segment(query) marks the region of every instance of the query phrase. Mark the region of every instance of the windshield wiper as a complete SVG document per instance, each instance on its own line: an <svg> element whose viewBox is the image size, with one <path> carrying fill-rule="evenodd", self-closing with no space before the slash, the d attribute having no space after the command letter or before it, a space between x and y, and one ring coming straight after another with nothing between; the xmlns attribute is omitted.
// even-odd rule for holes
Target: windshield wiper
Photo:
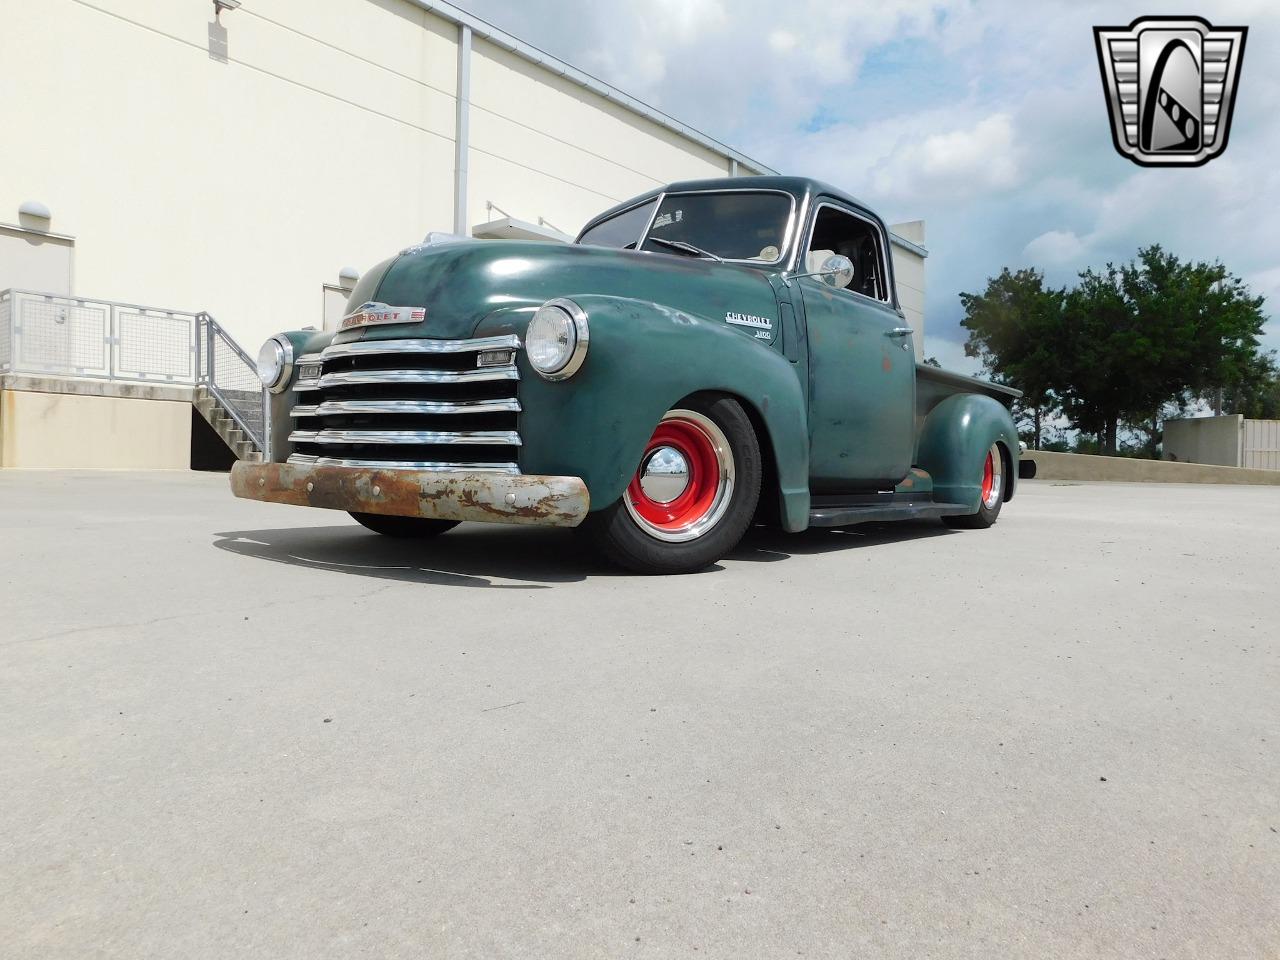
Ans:
<svg viewBox="0 0 1280 960"><path fill-rule="evenodd" d="M710 259L719 262L723 262L723 258L684 241L672 240L649 236L646 241L677 250L689 255Z"/></svg>

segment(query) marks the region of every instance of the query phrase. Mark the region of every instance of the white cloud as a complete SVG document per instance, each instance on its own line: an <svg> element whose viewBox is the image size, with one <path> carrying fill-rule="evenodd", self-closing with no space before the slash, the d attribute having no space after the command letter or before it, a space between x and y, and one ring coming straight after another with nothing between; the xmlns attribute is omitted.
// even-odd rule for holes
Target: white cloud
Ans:
<svg viewBox="0 0 1280 960"><path fill-rule="evenodd" d="M1280 264L1251 274L1244 278L1254 293L1265 296L1270 300L1280 300Z"/></svg>
<svg viewBox="0 0 1280 960"><path fill-rule="evenodd" d="M926 323L926 334L923 357L936 359L944 369L973 376L982 376L981 365L977 359L965 356L962 342L930 335Z"/></svg>
<svg viewBox="0 0 1280 960"><path fill-rule="evenodd" d="M1235 272L1254 278L1257 290L1280 304L1276 251L1280 246L1280 167L1280 123L1270 105L1280 99L1280 75L1266 67L1280 60L1280 7L1271 0L1218 0L1206 14L1214 23L1246 23L1251 29L1228 151L1201 169L1139 169L1114 152L1097 66L1092 26L1125 22L1151 10L1098 0L1029 4L1022 0L797 0L784 6L764 0L616 0L457 0L461 5L782 171L819 176L860 196L890 220L924 218L929 232L927 327L933 339L960 339L958 291L980 289L1003 266L1042 265L1064 284L1082 267L1133 257L1140 246L1158 242L1179 256L1221 260Z"/></svg>
<svg viewBox="0 0 1280 960"><path fill-rule="evenodd" d="M963 189L971 196L994 190L1008 189L1016 184L1019 176L1019 148L1016 141L1012 119L1006 112L985 117L972 126L926 135L920 140L902 139L892 153L882 159L873 170L871 181L876 194L891 197Z"/></svg>
<svg viewBox="0 0 1280 960"><path fill-rule="evenodd" d="M1039 235L1026 245L1023 251L1024 257L1030 262L1037 265L1046 264L1052 265L1076 263L1086 248L1085 244L1073 231L1051 230Z"/></svg>
<svg viewBox="0 0 1280 960"><path fill-rule="evenodd" d="M769 37L769 46L776 52L782 54L790 53L799 46L799 39L790 30L778 29L770 32Z"/></svg>

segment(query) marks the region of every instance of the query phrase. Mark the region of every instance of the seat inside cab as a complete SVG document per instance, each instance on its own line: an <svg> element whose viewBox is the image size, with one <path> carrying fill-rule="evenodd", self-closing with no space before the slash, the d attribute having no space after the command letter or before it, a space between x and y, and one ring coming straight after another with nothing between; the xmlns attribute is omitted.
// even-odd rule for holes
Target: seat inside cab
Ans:
<svg viewBox="0 0 1280 960"><path fill-rule="evenodd" d="M854 267L853 277L846 288L854 292L880 300L887 300L887 287L877 230L874 224L830 206L822 206L818 212L806 259L806 272L818 272L829 257L835 254L843 255L851 261Z"/></svg>

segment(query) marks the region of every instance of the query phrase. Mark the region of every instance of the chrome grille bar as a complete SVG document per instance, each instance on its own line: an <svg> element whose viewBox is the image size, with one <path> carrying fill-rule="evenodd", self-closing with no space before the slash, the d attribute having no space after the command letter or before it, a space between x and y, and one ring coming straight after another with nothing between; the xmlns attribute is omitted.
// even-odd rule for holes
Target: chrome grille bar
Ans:
<svg viewBox="0 0 1280 960"><path fill-rule="evenodd" d="M516 335L505 335L465 340L400 339L390 340L363 340L331 345L325 348L320 355L323 360L354 356L365 356L383 354L442 354L472 352L497 349L519 349L520 341Z"/></svg>
<svg viewBox="0 0 1280 960"><path fill-rule="evenodd" d="M450 414L482 414L486 413L521 412L520 402L514 398L501 399L446 401L424 400L332 400L313 405L301 405L294 407L290 414L293 417L302 417L373 414L422 414L427 415Z"/></svg>
<svg viewBox="0 0 1280 960"><path fill-rule="evenodd" d="M403 339L361 340L332 344L312 358L320 368L317 378L295 384L298 402L290 412L295 428L287 439L295 446L288 463L396 470L520 473L517 455L522 443L517 427L522 408L515 389L521 377L515 362L522 344L514 334L463 340ZM480 366L480 358L495 364Z"/></svg>
<svg viewBox="0 0 1280 960"><path fill-rule="evenodd" d="M375 369L364 369L326 373L318 381L297 384L295 388L299 392L333 387L387 384L465 384L483 382L520 380L519 372L514 365L456 371L417 369L379 370Z"/></svg>
<svg viewBox="0 0 1280 960"><path fill-rule="evenodd" d="M513 463L467 463L432 461L375 460L327 457L295 453L288 458L288 463L299 465L332 466L379 469L432 470L447 472L495 472L507 474L519 474L519 467Z"/></svg>
<svg viewBox="0 0 1280 960"><path fill-rule="evenodd" d="M519 434L514 431L441 431L325 429L319 431L294 430L288 438L290 443L311 443L331 445L344 444L358 444L463 445L470 444L519 446L521 442Z"/></svg>

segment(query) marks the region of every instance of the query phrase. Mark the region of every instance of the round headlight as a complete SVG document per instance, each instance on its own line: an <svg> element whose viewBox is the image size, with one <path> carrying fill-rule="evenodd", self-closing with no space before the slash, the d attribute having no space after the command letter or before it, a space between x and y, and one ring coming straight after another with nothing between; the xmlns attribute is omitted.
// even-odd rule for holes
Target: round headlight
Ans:
<svg viewBox="0 0 1280 960"><path fill-rule="evenodd" d="M526 331L525 346L530 363L537 372L548 380L563 380L575 374L585 359L589 338L589 332L586 313L575 302L565 299L557 299L545 303L535 314Z"/></svg>
<svg viewBox="0 0 1280 960"><path fill-rule="evenodd" d="M293 350L289 341L282 337L273 337L265 342L259 352L256 365L258 374L265 387L275 392L279 392L287 386L293 363Z"/></svg>

